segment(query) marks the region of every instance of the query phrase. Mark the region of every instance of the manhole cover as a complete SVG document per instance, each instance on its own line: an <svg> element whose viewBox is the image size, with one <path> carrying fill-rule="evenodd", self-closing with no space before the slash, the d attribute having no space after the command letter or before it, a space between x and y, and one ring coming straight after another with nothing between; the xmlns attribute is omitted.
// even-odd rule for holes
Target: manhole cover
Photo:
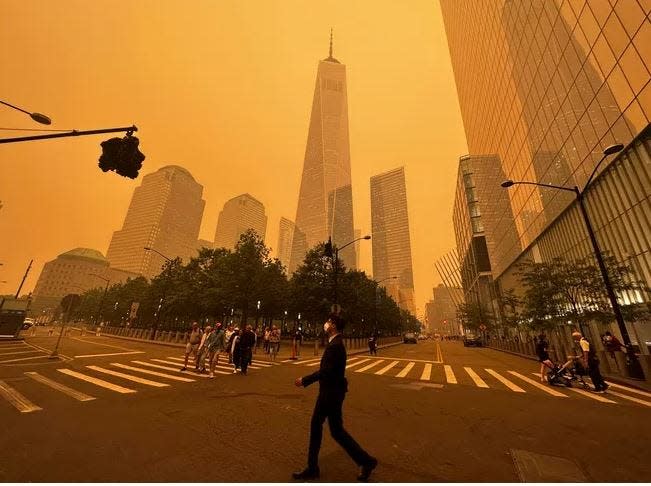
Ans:
<svg viewBox="0 0 651 486"><path fill-rule="evenodd" d="M554 482L588 482L587 478L576 462L565 458L541 454L523 450L511 450L512 455L517 472L521 482L545 483Z"/></svg>

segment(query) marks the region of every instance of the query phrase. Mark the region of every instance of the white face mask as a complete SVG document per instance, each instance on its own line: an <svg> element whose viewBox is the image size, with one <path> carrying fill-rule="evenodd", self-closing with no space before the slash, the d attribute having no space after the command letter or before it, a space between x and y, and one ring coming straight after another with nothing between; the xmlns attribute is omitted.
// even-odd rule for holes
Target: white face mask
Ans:
<svg viewBox="0 0 651 486"><path fill-rule="evenodd" d="M328 333L331 325L332 324L328 321L324 324L323 329L324 327L324 332Z"/></svg>

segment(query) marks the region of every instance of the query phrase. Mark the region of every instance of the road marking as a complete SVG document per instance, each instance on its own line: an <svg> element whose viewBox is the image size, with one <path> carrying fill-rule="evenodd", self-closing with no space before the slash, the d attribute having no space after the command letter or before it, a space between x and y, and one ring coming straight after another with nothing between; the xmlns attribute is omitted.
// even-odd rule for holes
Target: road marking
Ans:
<svg viewBox="0 0 651 486"><path fill-rule="evenodd" d="M70 338L70 339L95 345L108 347L118 349L125 351L135 351L132 349L119 346L106 344L97 341L91 341L79 338L75 338L74 337Z"/></svg>
<svg viewBox="0 0 651 486"><path fill-rule="evenodd" d="M593 392L587 391L582 389L574 388L569 388L569 390L600 402L605 403L618 403L616 402L608 399L604 397Z"/></svg>
<svg viewBox="0 0 651 486"><path fill-rule="evenodd" d="M214 366L217 368L226 369L231 370L231 374L234 368L230 365L225 365L227 364L221 365L218 364ZM184 359L182 359L171 357L169 357L165 359L171 359L175 361L179 361L180 363L184 363ZM175 363L171 363L164 361L152 359L154 361L158 361L169 364L177 364ZM219 374L230 374L216 370L215 372Z"/></svg>
<svg viewBox="0 0 651 486"><path fill-rule="evenodd" d="M195 377L208 378L210 377L208 375L200 374L193 373L189 371L181 371L177 368L172 368L168 366L163 366L141 361L135 360L131 362L142 366L146 366L158 369L161 369L169 371L173 371L178 373L190 375ZM220 374L224 374L221 371Z"/></svg>
<svg viewBox="0 0 651 486"><path fill-rule="evenodd" d="M420 380L425 381L429 381L431 377L432 365L432 364L427 363L429 364L425 364L423 371L421 375Z"/></svg>
<svg viewBox="0 0 651 486"><path fill-rule="evenodd" d="M650 407L651 407L651 402L646 401L638 398L629 396L621 393L610 390L607 394L617 396L621 398L622 398Z"/></svg>
<svg viewBox="0 0 651 486"><path fill-rule="evenodd" d="M551 395L559 397L568 397L568 396L555 390L549 386L542 384L519 373L514 371L509 370L508 373L512 374L512 375L517 377L535 387Z"/></svg>
<svg viewBox="0 0 651 486"><path fill-rule="evenodd" d="M372 368L385 362L385 360L377 360L368 365L367 365L360 369L355 370L355 372L363 372L368 370Z"/></svg>
<svg viewBox="0 0 651 486"><path fill-rule="evenodd" d="M0 350L7 350L14 349L18 349L27 345L24 343L15 343L17 344L0 345Z"/></svg>
<svg viewBox="0 0 651 486"><path fill-rule="evenodd" d="M0 364L5 363L15 362L22 361L30 360L35 359L44 358L47 356L45 355L39 355L41 356L37 356L22 358L12 359L0 361Z"/></svg>
<svg viewBox="0 0 651 486"><path fill-rule="evenodd" d="M58 371L81 380L85 381L110 390L120 393L124 394L131 393L136 393L136 390L131 389L120 386L97 378L74 371L69 369L58 369Z"/></svg>
<svg viewBox="0 0 651 486"><path fill-rule="evenodd" d="M630 392L642 395L647 397L651 397L651 393L646 392L644 391L629 387L613 383L608 383L609 387L614 388L622 389Z"/></svg>
<svg viewBox="0 0 651 486"><path fill-rule="evenodd" d="M301 361L292 360L290 361L294 361L293 365L305 364L315 362L320 362L321 358L316 358L318 359L312 359L305 361Z"/></svg>
<svg viewBox="0 0 651 486"><path fill-rule="evenodd" d="M8 385L3 381L0 380L0 395L2 396L17 409L22 413L27 413L41 410L43 409L32 403L16 390Z"/></svg>
<svg viewBox="0 0 651 486"><path fill-rule="evenodd" d="M111 363L111 365L116 367L133 371L154 376L157 376L177 381L186 382L194 382L195 380L193 379L181 377L155 371L134 367L127 365L119 363Z"/></svg>
<svg viewBox="0 0 651 486"><path fill-rule="evenodd" d="M436 361L440 363L443 363L443 358L440 342L437 341L436 344L437 350L436 355Z"/></svg>
<svg viewBox="0 0 651 486"><path fill-rule="evenodd" d="M43 352L47 354L45 355L49 355L53 352L52 351L51 349L44 348L40 346L30 343L25 342L26 345ZM71 360L72 358L61 353L58 353L59 358L63 358L66 360Z"/></svg>
<svg viewBox="0 0 651 486"><path fill-rule="evenodd" d="M392 368L396 366L399 362L400 361L393 361L393 362L389 364L380 370L374 373L377 375L382 375L384 374Z"/></svg>
<svg viewBox="0 0 651 486"><path fill-rule="evenodd" d="M447 383L452 384L457 384L457 380L452 369L450 365L444 365L444 370L446 377L446 379Z"/></svg>
<svg viewBox="0 0 651 486"><path fill-rule="evenodd" d="M370 361L370 359L366 358L368 359L362 359L357 361L353 363L347 364L346 369L362 364L368 361Z"/></svg>
<svg viewBox="0 0 651 486"><path fill-rule="evenodd" d="M97 366L93 365L89 365L85 367L87 368L101 373L107 374L138 383L158 388L171 386L169 384L157 382L124 373L111 370Z"/></svg>
<svg viewBox="0 0 651 486"><path fill-rule="evenodd" d="M4 352L0 352L0 356L11 355L27 354L32 353L40 353L40 351L32 350L28 350L30 351L22 351Z"/></svg>
<svg viewBox="0 0 651 486"><path fill-rule="evenodd" d="M88 401L95 400L95 397L86 394L71 388L65 385L50 379L36 372L25 372L26 375L36 381L46 385L71 397L79 401Z"/></svg>
<svg viewBox="0 0 651 486"><path fill-rule="evenodd" d="M122 355L141 354L145 354L145 352L143 351L133 351L129 352L109 353L94 354L86 355L77 355L73 357L75 358L99 357L112 356Z"/></svg>
<svg viewBox="0 0 651 486"><path fill-rule="evenodd" d="M411 370L414 367L415 363L413 362L409 362L396 377L400 378L404 378Z"/></svg>
<svg viewBox="0 0 651 486"><path fill-rule="evenodd" d="M250 364L249 363L248 368L253 369L262 369L262 367L260 364L256 363L257 364ZM165 359L170 359L183 363L185 362L185 358L168 357ZM210 362L209 361L206 357L206 363ZM189 362L193 362L190 359Z"/></svg>
<svg viewBox="0 0 651 486"><path fill-rule="evenodd" d="M510 389L515 392L522 393L526 393L525 390L520 387L504 377L498 373L491 369L485 369L486 373L487 372L497 379L506 386Z"/></svg>
<svg viewBox="0 0 651 486"><path fill-rule="evenodd" d="M475 383L477 387L484 388L489 388L489 386L484 382L482 378L477 375L472 368L468 367L464 367L464 369L474 382Z"/></svg>

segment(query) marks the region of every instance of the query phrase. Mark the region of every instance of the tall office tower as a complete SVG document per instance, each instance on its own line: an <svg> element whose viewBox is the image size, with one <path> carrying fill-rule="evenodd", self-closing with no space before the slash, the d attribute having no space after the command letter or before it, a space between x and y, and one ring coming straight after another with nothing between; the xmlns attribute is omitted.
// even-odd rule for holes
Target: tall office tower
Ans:
<svg viewBox="0 0 651 486"><path fill-rule="evenodd" d="M460 158L453 214L453 219L462 284L465 294L465 302L481 303L484 308L489 309L493 304L495 297L492 287L495 256L500 246L519 246L519 238L513 225L507 226L506 233L498 233L497 221L504 219L513 219L508 192L500 189L500 183L506 179L499 159L495 156L466 156Z"/></svg>
<svg viewBox="0 0 651 486"><path fill-rule="evenodd" d="M415 314L414 288L406 188L404 166L370 178L372 237L373 265L373 276L376 281L382 281L388 292L401 307Z"/></svg>
<svg viewBox="0 0 651 486"><path fill-rule="evenodd" d="M264 240L266 234L267 218L263 204L248 193L234 197L227 201L219 215L215 236L215 248L221 248L234 249L242 234L251 228Z"/></svg>
<svg viewBox="0 0 651 486"><path fill-rule="evenodd" d="M294 234L295 226L294 222L282 216L279 223L279 233L277 251L277 257L286 268L288 267L291 259L292 245Z"/></svg>
<svg viewBox="0 0 651 486"><path fill-rule="evenodd" d="M428 318L428 326L431 332L437 332L452 335L459 333L459 324L457 316L457 309L460 304L464 302L464 296L463 289L454 287L447 287L443 284L439 284L438 286L433 288L433 298L426 306L426 311Z"/></svg>
<svg viewBox="0 0 651 486"><path fill-rule="evenodd" d="M470 154L497 154L508 178L518 181L550 182L583 188L592 173L595 177L583 196L601 248L632 269L635 279L651 285L651 224L645 215L651 213L650 171L647 162L650 158L651 118L651 3L637 0L606 2L598 0L567 1L535 0L440 0ZM553 202L566 197L552 188L540 188L530 185L516 185L508 191L521 244L498 243L492 258L494 276L504 288L517 288L516 265L523 260L550 261L557 256L569 260L594 255L578 205L570 196L561 205ZM622 304L650 302L648 293L622 292ZM625 150L602 161L603 150L616 143L624 144ZM508 215L496 223L498 235L514 224ZM638 332L651 334L641 326Z"/></svg>
<svg viewBox="0 0 651 486"><path fill-rule="evenodd" d="M143 177L141 185L135 189L130 205L121 230L114 232L107 254L107 258L113 267L143 275L148 278L158 275L165 261L157 252L143 250L147 246L170 258L181 257L184 261L195 255L199 231L205 204L202 198L203 186L198 183L186 169L175 165L169 165Z"/></svg>
<svg viewBox="0 0 651 486"><path fill-rule="evenodd" d="M302 236L294 241L290 266L290 272L302 263L307 250L331 237L335 245L342 246L353 240L353 212L346 81L346 67L332 56L332 35L331 33L329 57L319 62L311 114L295 223ZM355 268L356 261L354 245L350 245L339 253L340 258L348 268Z"/></svg>

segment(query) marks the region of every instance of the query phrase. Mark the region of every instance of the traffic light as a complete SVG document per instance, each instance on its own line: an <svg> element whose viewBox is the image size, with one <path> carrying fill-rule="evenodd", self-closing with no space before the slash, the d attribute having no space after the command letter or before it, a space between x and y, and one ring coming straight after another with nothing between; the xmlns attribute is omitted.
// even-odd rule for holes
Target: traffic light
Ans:
<svg viewBox="0 0 651 486"><path fill-rule="evenodd" d="M119 175L133 179L137 178L138 172L141 168L145 157L138 149L139 142L138 138L128 133L125 137L121 138L117 137L101 142L102 154L99 159L99 168L103 171L114 171Z"/></svg>

